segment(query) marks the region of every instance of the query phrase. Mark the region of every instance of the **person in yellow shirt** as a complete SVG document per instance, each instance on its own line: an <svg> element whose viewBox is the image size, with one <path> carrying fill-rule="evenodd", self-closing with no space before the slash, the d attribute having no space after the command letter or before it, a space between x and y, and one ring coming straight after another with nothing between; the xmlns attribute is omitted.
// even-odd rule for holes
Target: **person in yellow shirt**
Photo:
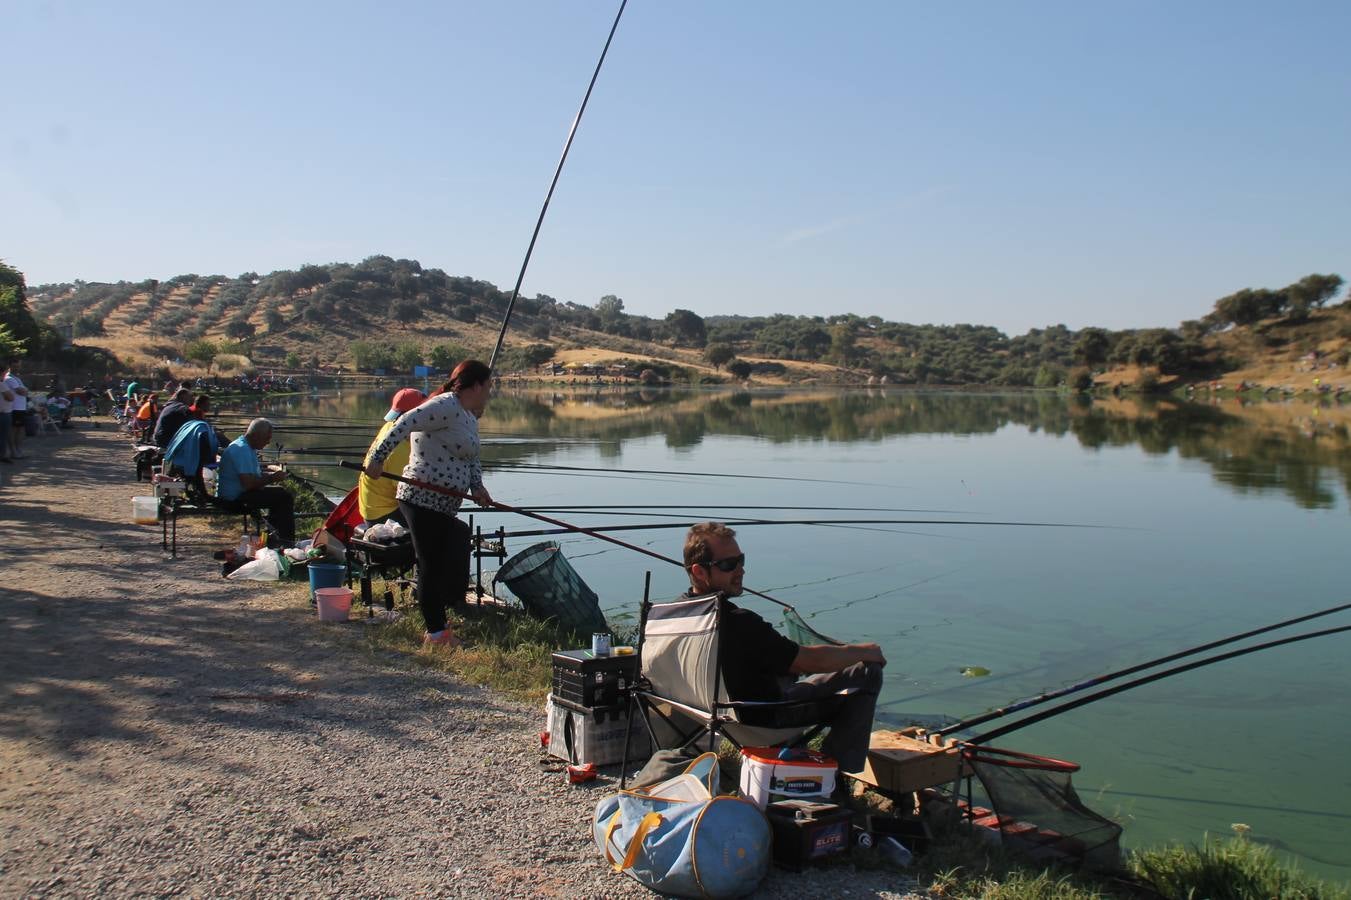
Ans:
<svg viewBox="0 0 1351 900"><path fill-rule="evenodd" d="M394 520L406 525L400 512L395 494L398 483L388 478L371 478L363 472L359 477L359 512L368 526L381 521ZM369 464L371 451L382 443L402 414L416 408L426 400L426 396L422 391L412 388L405 388L395 392L389 412L385 416L385 422L368 449L364 464ZM404 440L393 450L385 462L385 469L392 472L401 473L409 461L410 443Z"/></svg>

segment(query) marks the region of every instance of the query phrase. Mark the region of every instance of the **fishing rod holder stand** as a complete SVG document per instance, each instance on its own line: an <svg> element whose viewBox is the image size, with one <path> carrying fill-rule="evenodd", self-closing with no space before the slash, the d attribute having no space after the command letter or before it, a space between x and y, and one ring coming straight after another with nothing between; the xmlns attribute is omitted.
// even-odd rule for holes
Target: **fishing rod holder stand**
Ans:
<svg viewBox="0 0 1351 900"><path fill-rule="evenodd" d="M481 527L474 524L474 517L469 516L469 525L473 538L471 552L475 562L475 593L477 601L481 605L485 593L483 585L483 566L482 561L484 557L496 559L500 568L507 558L505 528L500 526L485 539Z"/></svg>

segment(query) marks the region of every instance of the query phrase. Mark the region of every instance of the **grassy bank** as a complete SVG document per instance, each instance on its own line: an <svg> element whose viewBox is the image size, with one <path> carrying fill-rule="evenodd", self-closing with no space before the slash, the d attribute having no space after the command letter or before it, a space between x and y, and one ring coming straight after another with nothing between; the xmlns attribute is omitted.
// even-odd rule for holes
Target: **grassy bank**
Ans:
<svg viewBox="0 0 1351 900"><path fill-rule="evenodd" d="M941 897L999 900L1087 900L1091 898L1162 897L1179 900L1296 898L1300 900L1351 900L1349 890L1322 882L1282 862L1269 848L1249 840L1241 827L1233 838L1206 838L1198 845L1173 845L1126 853L1124 871L1114 874L1076 872L1033 863L1009 854L959 827L939 836L913 868L898 870L917 877L924 890ZM403 608L403 614L382 627L367 629L361 638L371 651L403 653L420 664L447 670L466 682L485 685L541 707L552 682L551 654L555 649L585 646L590 637L532 618L517 609L487 604L470 606L451 621L466 645L451 653L422 649L423 622L415 606ZM865 868L891 867L891 863L875 850L856 850L848 863ZM633 634L618 634L616 643L633 642ZM387 586L376 581L375 596L382 595Z"/></svg>

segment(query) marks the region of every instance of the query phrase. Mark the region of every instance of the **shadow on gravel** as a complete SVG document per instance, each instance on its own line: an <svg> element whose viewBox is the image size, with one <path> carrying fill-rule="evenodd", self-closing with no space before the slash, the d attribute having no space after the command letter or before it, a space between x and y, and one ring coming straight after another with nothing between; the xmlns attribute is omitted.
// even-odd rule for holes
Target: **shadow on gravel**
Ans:
<svg viewBox="0 0 1351 900"><path fill-rule="evenodd" d="M0 643L7 661L0 669L0 732L11 739L40 741L48 751L71 757L84 755L87 742L161 743L160 727L210 725L223 730L313 733L353 730L392 748L417 748L424 723L408 716L424 708L428 716L462 701L490 709L498 707L483 690L437 679L436 687L395 668L353 674L332 644L320 643L307 614L289 610L253 610L234 604L234 597L175 599L173 581L151 581L138 596L83 598L76 578L69 592L6 591L0 615ZM144 717L150 729L126 724ZM453 716L447 716L445 732L455 731Z"/></svg>
<svg viewBox="0 0 1351 900"><path fill-rule="evenodd" d="M456 733L455 707L465 705L513 716L519 713L495 702L487 692L435 675L371 662L359 649L331 639L303 608L258 608L249 599L264 596L271 586L226 582L206 553L198 549L169 562L160 550L160 529L129 524L130 496L150 493L148 484L136 485L128 448L123 467L120 443L100 462L77 466L60 456L31 463L20 484L0 488L0 530L20 538L5 541L5 583L28 588L0 590L0 735L68 759L106 751L109 742L148 747L171 756L219 760L208 744L240 732L286 733L333 753L420 748L430 720L445 734ZM254 761L243 757L232 764L247 769Z"/></svg>

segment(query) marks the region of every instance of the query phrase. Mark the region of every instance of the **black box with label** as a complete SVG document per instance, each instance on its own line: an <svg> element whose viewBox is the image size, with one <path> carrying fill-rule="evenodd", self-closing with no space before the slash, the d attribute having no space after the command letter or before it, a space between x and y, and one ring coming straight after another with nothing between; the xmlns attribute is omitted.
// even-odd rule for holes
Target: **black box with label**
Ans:
<svg viewBox="0 0 1351 900"><path fill-rule="evenodd" d="M800 871L810 865L849 854L852 836L851 811L836 804L803 800L784 800L768 804L765 811L773 832L773 857L776 865L794 871Z"/></svg>

